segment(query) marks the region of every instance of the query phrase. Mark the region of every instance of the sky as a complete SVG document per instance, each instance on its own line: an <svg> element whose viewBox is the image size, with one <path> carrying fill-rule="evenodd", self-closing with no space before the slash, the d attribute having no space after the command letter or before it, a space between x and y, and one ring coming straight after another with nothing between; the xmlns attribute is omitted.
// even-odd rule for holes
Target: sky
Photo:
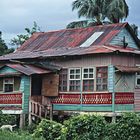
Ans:
<svg viewBox="0 0 140 140"><path fill-rule="evenodd" d="M24 29L27 27L29 28L33 27L33 22L36 21L38 25L41 29L41 31L46 31L57 30L65 28L67 24L73 21L79 20L76 11L72 12L72 7L71 5L74 0L0 0L0 30L3 34L3 39L6 41L7 45L14 36L15 38L17 34L22 34L26 33ZM127 3L129 7L129 16L126 21L127 22L131 24L136 24L139 28L139 32L140 30L140 0L126 0Z"/></svg>

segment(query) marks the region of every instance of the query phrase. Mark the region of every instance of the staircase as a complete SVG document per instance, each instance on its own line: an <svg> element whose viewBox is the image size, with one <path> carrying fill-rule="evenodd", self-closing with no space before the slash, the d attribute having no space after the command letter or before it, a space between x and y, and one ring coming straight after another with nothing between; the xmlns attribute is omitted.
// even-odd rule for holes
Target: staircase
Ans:
<svg viewBox="0 0 140 140"><path fill-rule="evenodd" d="M52 106L49 99L47 97L43 96L31 96L29 102L29 124L33 123L32 122L32 118L35 117L42 119L43 118L47 118L47 117L51 119L52 119Z"/></svg>

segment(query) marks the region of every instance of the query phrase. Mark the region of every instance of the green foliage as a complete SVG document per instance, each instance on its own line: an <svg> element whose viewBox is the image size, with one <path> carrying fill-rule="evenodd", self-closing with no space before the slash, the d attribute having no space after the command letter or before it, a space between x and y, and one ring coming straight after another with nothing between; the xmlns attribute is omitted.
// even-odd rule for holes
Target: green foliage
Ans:
<svg viewBox="0 0 140 140"><path fill-rule="evenodd" d="M72 118L64 123L64 124L67 129L66 139L69 140L94 140L92 139L97 140L102 140L104 138L105 134L106 126L105 128L106 124L106 123L103 117L99 116L91 115L81 115L73 117Z"/></svg>
<svg viewBox="0 0 140 140"><path fill-rule="evenodd" d="M2 38L2 32L0 32L0 56L6 54L10 53L14 51L14 49L12 48L9 49L6 44L4 40Z"/></svg>
<svg viewBox="0 0 140 140"><path fill-rule="evenodd" d="M45 119L41 121L34 133L33 136L38 137L43 137L47 140L140 140L140 116L136 114L132 113L124 113L120 119L118 119L116 123L107 123L104 119L104 118L100 116L90 115L82 115L74 116L68 120L64 122L64 125L62 125L53 121L45 120Z"/></svg>
<svg viewBox="0 0 140 140"><path fill-rule="evenodd" d="M72 10L77 10L78 12L78 16L79 18L82 17L86 18L87 20L71 22L71 23L67 25L67 28L87 27L91 26L100 25L107 21L104 20L110 21L107 23L118 23L123 20L126 19L129 13L129 9L127 4L125 0L74 0L72 4Z"/></svg>
<svg viewBox="0 0 140 140"><path fill-rule="evenodd" d="M136 114L132 113L127 113L123 115L120 120L119 120L115 123L108 124L108 130L107 128L108 132L107 130L108 134L107 132L108 138L110 140L140 140L140 116Z"/></svg>
<svg viewBox="0 0 140 140"><path fill-rule="evenodd" d="M0 140L45 140L42 138L36 138L27 133L23 133L23 132L19 134L20 133L14 132L4 131L0 131Z"/></svg>
<svg viewBox="0 0 140 140"><path fill-rule="evenodd" d="M60 138L62 129L62 124L52 121L45 119L43 119L39 124L37 127L37 128L34 133L33 135L36 137L43 137L47 140L58 140Z"/></svg>
<svg viewBox="0 0 140 140"><path fill-rule="evenodd" d="M11 41L11 45L15 45L18 46L22 45L25 41L29 39L33 33L38 32L40 32L40 27L36 24L38 23L34 22L33 26L30 30L30 28L25 28L26 34L21 34L16 36L18 37L13 38Z"/></svg>
<svg viewBox="0 0 140 140"><path fill-rule="evenodd" d="M17 120L17 119L16 115L2 114L0 114L0 126L3 125L12 124L10 125L16 124Z"/></svg>

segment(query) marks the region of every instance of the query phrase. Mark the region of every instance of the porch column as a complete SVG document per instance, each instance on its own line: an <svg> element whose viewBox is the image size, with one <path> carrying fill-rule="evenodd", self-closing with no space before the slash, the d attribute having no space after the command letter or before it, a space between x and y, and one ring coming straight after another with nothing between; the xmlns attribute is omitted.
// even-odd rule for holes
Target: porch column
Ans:
<svg viewBox="0 0 140 140"><path fill-rule="evenodd" d="M112 114L113 112L112 118L112 122L115 122L116 120L115 107L115 67L113 65L109 65L108 68L108 89L111 94L112 92Z"/></svg>

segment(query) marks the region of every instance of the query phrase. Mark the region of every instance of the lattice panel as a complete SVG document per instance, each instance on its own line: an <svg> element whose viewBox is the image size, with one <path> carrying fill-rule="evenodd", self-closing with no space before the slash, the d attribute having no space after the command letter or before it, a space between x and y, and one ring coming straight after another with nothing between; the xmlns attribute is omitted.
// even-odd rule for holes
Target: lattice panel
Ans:
<svg viewBox="0 0 140 140"><path fill-rule="evenodd" d="M134 93L115 93L115 104L134 104Z"/></svg>
<svg viewBox="0 0 140 140"><path fill-rule="evenodd" d="M0 94L0 104L22 104L22 94L20 93L16 93L18 94Z"/></svg>
<svg viewBox="0 0 140 140"><path fill-rule="evenodd" d="M52 100L52 103L59 104L80 104L80 94L60 94L59 97L56 98Z"/></svg>
<svg viewBox="0 0 140 140"><path fill-rule="evenodd" d="M84 94L83 97L83 104L112 104L112 94L110 93L100 93L98 94Z"/></svg>
<svg viewBox="0 0 140 140"><path fill-rule="evenodd" d="M82 104L112 104L112 93L92 93L88 94L83 94L82 97ZM52 103L55 104L80 104L80 99L81 95L79 94L70 94L66 93L68 94L60 94L59 97L56 98L52 100ZM115 104L134 104L134 93L115 93Z"/></svg>

